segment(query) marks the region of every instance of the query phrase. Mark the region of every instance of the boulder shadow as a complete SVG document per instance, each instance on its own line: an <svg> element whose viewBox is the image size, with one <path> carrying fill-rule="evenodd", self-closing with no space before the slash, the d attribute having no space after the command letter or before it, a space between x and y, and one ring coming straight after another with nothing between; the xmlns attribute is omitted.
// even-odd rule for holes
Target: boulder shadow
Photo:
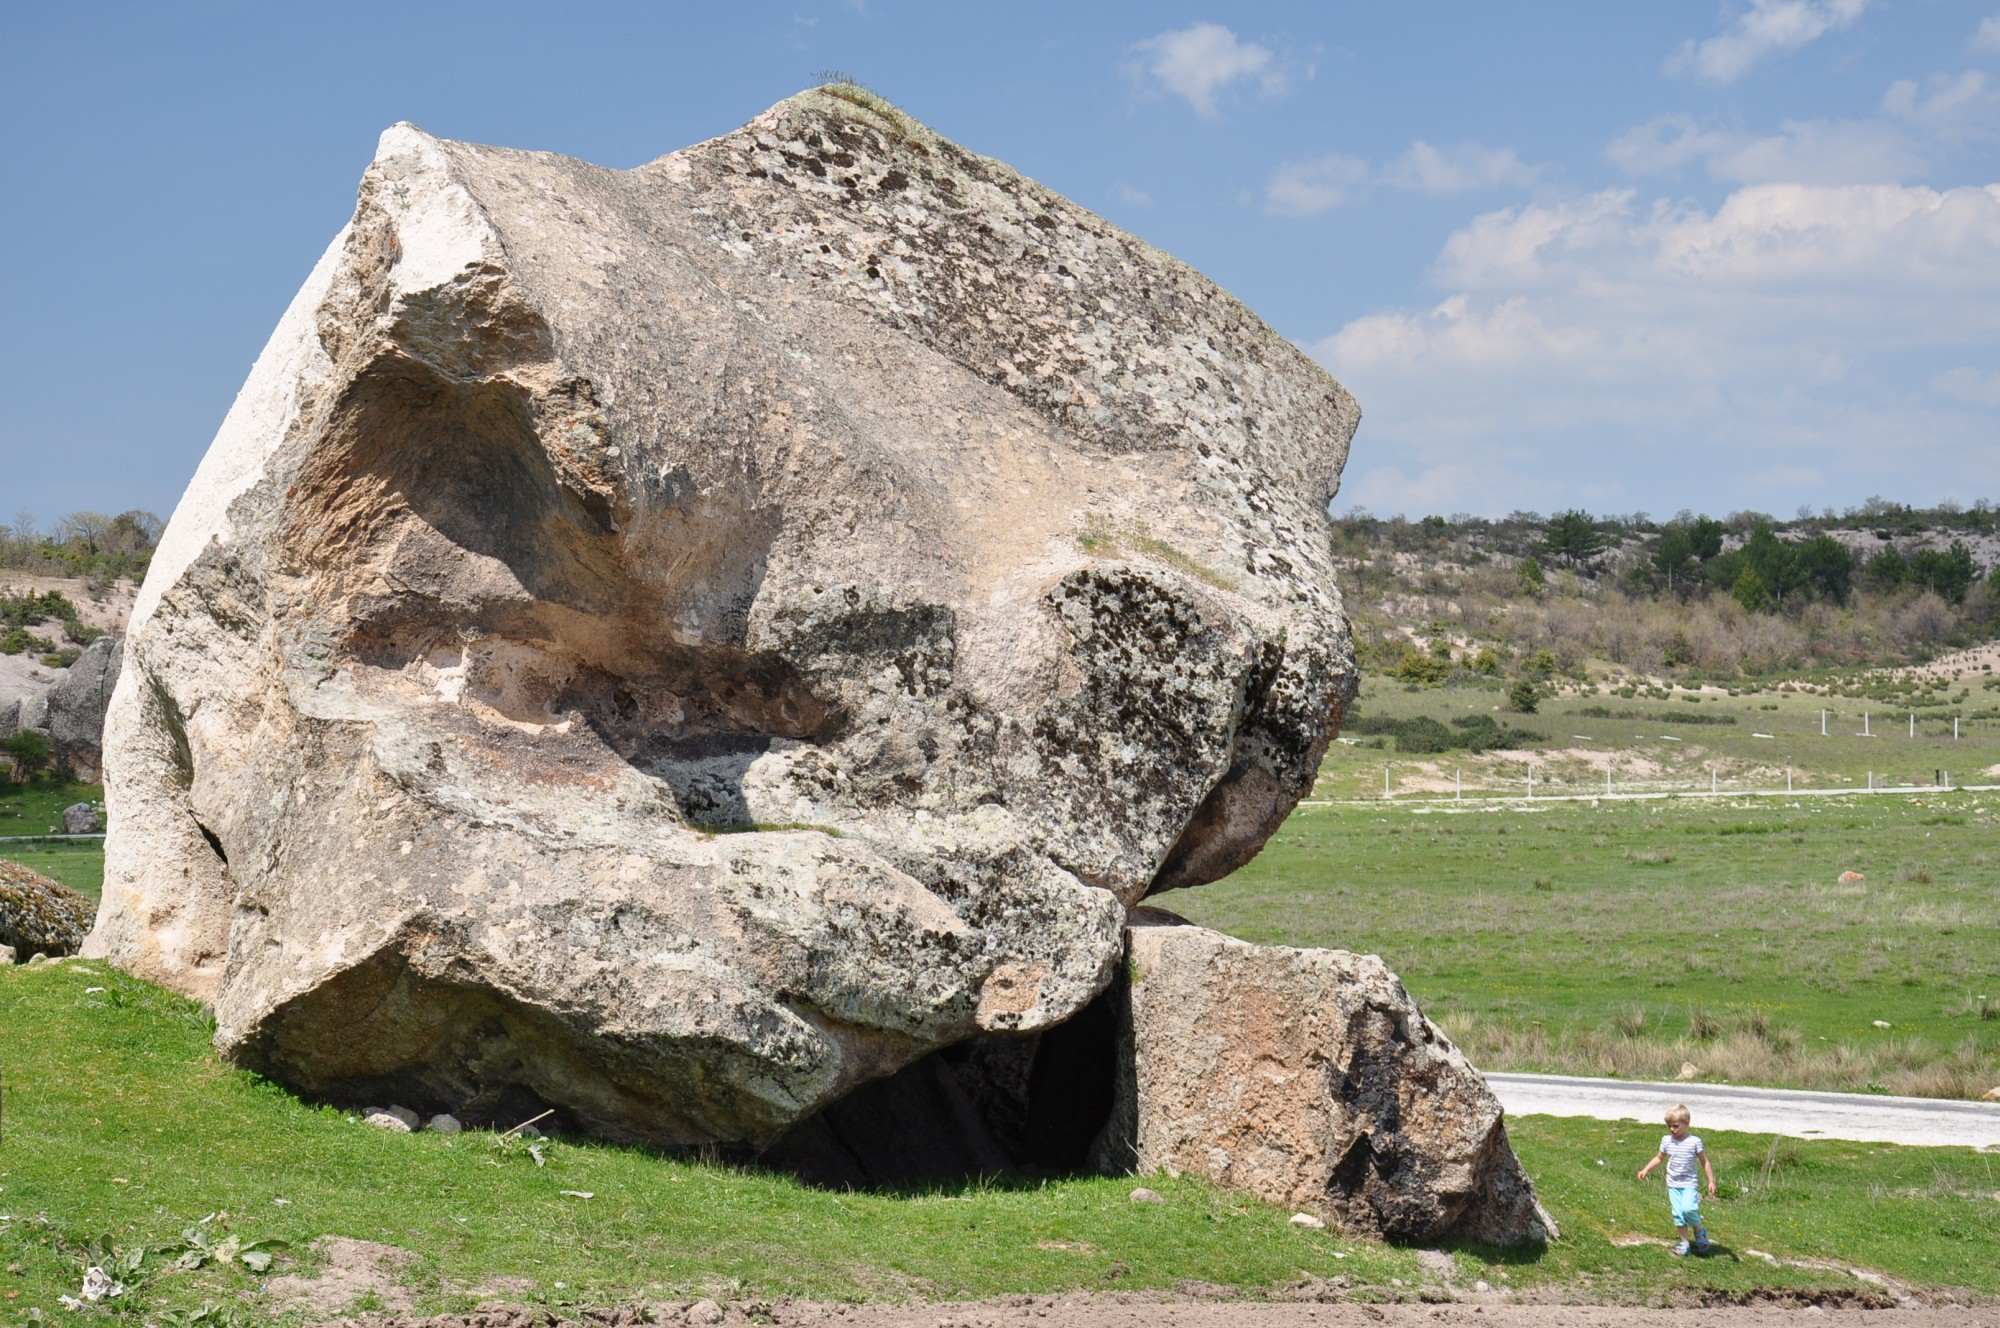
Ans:
<svg viewBox="0 0 2000 1328"><path fill-rule="evenodd" d="M1092 1148L1113 1114L1122 988L1116 982L1074 1018L1035 1034L985 1036L930 1054L892 1075L871 1082L796 1124L754 1159L755 1166L821 1189L902 1192L925 1190L975 1179L1000 1184L1092 1172Z"/></svg>

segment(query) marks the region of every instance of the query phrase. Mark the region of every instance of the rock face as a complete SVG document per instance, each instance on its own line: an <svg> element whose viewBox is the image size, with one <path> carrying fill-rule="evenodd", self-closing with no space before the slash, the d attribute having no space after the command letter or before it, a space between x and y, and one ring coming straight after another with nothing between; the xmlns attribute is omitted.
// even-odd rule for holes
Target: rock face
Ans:
<svg viewBox="0 0 2000 1328"><path fill-rule="evenodd" d="M1136 925L1131 928L1120 1075L1111 1121L1096 1149L1107 1169L1199 1174L1282 1205L1324 1213L1353 1234L1423 1241L1462 1239L1505 1245L1545 1239L1548 1221L1508 1144L1499 1105L1469 1061L1427 1020L1380 959L1341 951L1259 947L1192 925Z"/></svg>
<svg viewBox="0 0 2000 1328"><path fill-rule="evenodd" d="M94 909L89 898L16 862L0 860L0 947L9 951L7 962L24 962L36 956L60 958L76 953L89 930Z"/></svg>
<svg viewBox="0 0 2000 1328"><path fill-rule="evenodd" d="M22 729L36 730L52 740L55 764L69 768L81 782L96 782L102 778L102 738L108 706L122 665L123 643L102 636L84 649L80 657L49 687L0 707L0 739Z"/></svg>
<svg viewBox="0 0 2000 1328"><path fill-rule="evenodd" d="M81 782L94 783L102 779L102 740L108 706L122 668L123 644L109 637L101 637L84 648L80 657L68 667L47 695L46 730L54 745L57 763L69 765Z"/></svg>
<svg viewBox="0 0 2000 1328"><path fill-rule="evenodd" d="M104 903L88 950L215 1003L223 1052L310 1095L450 1111L473 1123L554 1105L563 1124L650 1143L761 1143L861 1083L979 1034L1043 1029L1075 1015L1113 979L1126 911L1147 893L1214 880L1250 857L1308 787L1355 678L1323 517L1359 413L1343 389L1210 281L997 163L962 150L853 88L802 93L736 132L628 171L388 130L346 227L285 315L168 528L134 612L107 732L109 835Z"/></svg>

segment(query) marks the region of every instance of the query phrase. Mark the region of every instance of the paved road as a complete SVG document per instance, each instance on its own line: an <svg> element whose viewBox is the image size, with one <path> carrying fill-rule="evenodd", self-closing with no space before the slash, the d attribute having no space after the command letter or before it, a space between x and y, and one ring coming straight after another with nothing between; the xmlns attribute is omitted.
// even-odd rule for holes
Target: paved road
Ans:
<svg viewBox="0 0 2000 1328"><path fill-rule="evenodd" d="M1666 1109L1677 1102L1689 1106L1697 1133L1704 1129L1927 1146L1967 1146L2000 1150L2000 1105L1949 1100L1679 1083L1649 1083L1607 1079L1521 1074L1486 1074L1486 1079L1509 1115L1537 1114L1660 1123Z"/></svg>

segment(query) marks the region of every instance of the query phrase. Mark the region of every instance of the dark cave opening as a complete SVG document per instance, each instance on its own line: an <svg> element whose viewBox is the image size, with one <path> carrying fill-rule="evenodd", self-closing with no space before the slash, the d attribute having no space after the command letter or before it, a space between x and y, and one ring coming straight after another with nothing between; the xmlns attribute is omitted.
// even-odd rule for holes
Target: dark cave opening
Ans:
<svg viewBox="0 0 2000 1328"><path fill-rule="evenodd" d="M831 1104L793 1127L761 1153L756 1164L823 1189L893 1189L953 1183L976 1177L1032 1177L1090 1172L1093 1145L1113 1115L1123 981L1104 992L1068 1022L1032 1035L992 1035L938 1051Z"/></svg>

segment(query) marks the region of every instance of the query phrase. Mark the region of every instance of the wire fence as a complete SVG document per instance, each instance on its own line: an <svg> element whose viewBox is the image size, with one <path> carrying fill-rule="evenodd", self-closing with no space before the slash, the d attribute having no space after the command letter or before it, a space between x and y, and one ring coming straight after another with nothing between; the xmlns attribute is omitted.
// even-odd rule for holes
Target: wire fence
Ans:
<svg viewBox="0 0 2000 1328"><path fill-rule="evenodd" d="M1953 784L1877 782L1862 786L1805 787L1801 786L1769 787L1716 779L1708 787L1659 781L1643 781L1582 789L1574 783L1538 783L1531 792L1525 784L1513 790L1487 782L1478 786L1462 786L1443 792L1427 787L1396 790L1391 780L1382 792L1360 797L1304 799L1299 805L1310 806L1493 802L1581 802L1753 797L1762 798L1897 795L2000 791L2000 784L1988 783Z"/></svg>

